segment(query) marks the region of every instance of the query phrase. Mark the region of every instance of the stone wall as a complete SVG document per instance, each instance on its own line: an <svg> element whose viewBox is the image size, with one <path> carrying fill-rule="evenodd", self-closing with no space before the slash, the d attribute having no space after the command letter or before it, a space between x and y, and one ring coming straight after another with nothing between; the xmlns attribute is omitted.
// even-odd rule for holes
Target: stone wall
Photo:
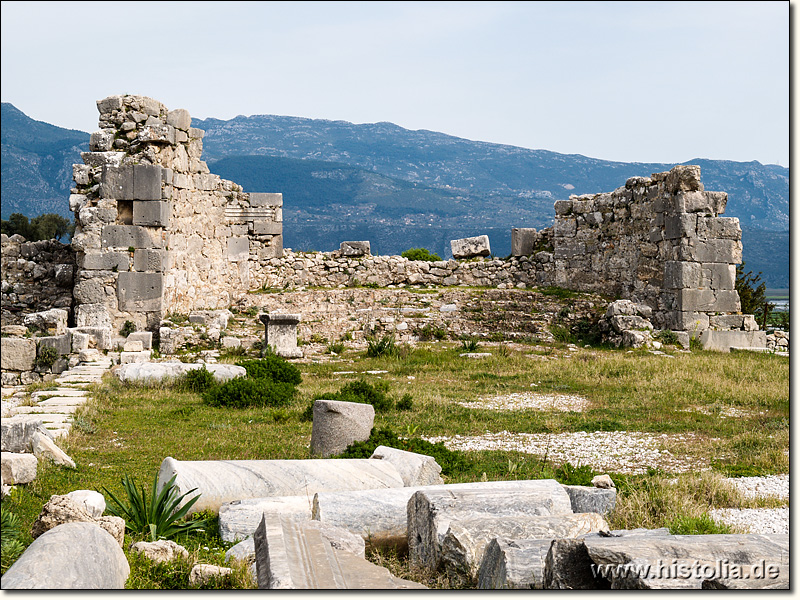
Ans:
<svg viewBox="0 0 800 600"><path fill-rule="evenodd" d="M128 320L134 323L138 329L155 330L168 312L185 312L198 308L224 308L257 283L251 279L250 265L282 255L282 196L278 194L248 194L238 185L212 174L201 159L203 131L192 127L190 114L184 109L170 110L151 98L127 95L109 97L98 102L100 131L91 134L90 151L82 154L84 164L74 166L75 187L70 198L70 207L76 215L77 226L72 245L76 252L75 319L78 326L118 329Z"/></svg>
<svg viewBox="0 0 800 600"><path fill-rule="evenodd" d="M70 247L55 240L28 242L20 235L7 236L3 233L0 237L1 250L0 254L2 278L2 326L11 325L21 325L24 317L29 314L55 308L61 308L71 314L73 301L72 291L75 266L75 259Z"/></svg>

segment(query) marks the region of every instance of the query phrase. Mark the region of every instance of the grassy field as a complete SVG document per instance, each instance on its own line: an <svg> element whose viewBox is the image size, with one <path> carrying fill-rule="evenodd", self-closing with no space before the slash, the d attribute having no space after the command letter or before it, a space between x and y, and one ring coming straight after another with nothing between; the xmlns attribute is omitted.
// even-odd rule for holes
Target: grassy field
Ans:
<svg viewBox="0 0 800 600"><path fill-rule="evenodd" d="M20 517L23 543L30 543L29 528L50 496L78 489L109 489L121 493L120 478L126 473L148 487L166 456L182 460L308 459L312 423L302 418L315 395L333 393L350 381L387 382L393 399L411 395L410 408L376 411L375 428L389 428L401 437L476 436L491 432L558 434L566 432L626 431L664 434L664 448L699 465L696 471L679 475L655 467L643 474L610 473L619 488L618 506L608 520L612 527L667 527L680 532L731 531L709 522L709 508L771 506L775 502L746 500L721 477L789 473L789 359L766 354L746 353L726 354L670 349L671 358L647 352L575 347L564 345L482 344L478 351L492 353L487 359L472 359L459 356L464 350L460 344L441 342L400 347L394 355L368 359L362 350L349 349L329 360L299 364L303 377L298 396L289 406L278 408L216 408L205 404L199 395L165 385L147 388L123 385L110 375L94 389L93 399L77 414L74 429L62 445L79 467L74 470L45 465L34 483L18 487L2 504ZM589 466L557 464L535 455L512 451L465 452L460 469L446 477L447 482L555 477L563 482L587 484L596 471ZM529 392L582 395L589 403L583 412L528 410L499 411L463 407L456 403L507 394ZM188 565L178 564L168 574L129 555L133 573L130 588L188 587ZM212 525L205 535L181 539L197 561L223 565L223 553L230 545L219 540ZM388 565L401 576L411 576L444 588L449 584L431 574L411 573L403 559L377 553L371 559ZM222 586L238 588L250 585L242 568Z"/></svg>

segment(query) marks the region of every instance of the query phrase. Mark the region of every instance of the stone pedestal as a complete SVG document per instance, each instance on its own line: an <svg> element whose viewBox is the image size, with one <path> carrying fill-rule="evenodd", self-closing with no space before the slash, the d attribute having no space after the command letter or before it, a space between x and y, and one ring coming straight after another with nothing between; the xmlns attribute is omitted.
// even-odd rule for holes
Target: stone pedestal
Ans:
<svg viewBox="0 0 800 600"><path fill-rule="evenodd" d="M265 326L265 345L270 346L277 355L286 358L301 358L303 355L302 350L297 347L297 325L300 320L300 314L262 314L258 317Z"/></svg>

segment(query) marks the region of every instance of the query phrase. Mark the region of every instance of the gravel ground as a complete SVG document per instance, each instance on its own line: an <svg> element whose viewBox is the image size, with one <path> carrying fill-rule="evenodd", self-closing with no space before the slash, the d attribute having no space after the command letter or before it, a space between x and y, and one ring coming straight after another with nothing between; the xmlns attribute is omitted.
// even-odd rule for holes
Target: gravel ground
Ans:
<svg viewBox="0 0 800 600"><path fill-rule="evenodd" d="M733 484L747 497L758 497L775 496L788 499L790 490L789 485L789 474L785 475L777 475L761 477L751 477L731 478L727 479Z"/></svg>
<svg viewBox="0 0 800 600"><path fill-rule="evenodd" d="M690 435L674 435L633 432L581 432L557 434L532 434L503 432L487 433L481 436L425 437L430 442L443 442L447 448L455 450L497 450L516 451L548 458L556 463L569 462L575 466L589 465L596 471L612 471L634 474L646 473L649 467L660 468L674 472L684 472L708 468L690 457L678 457L660 447L666 441L678 442L688 439Z"/></svg>
<svg viewBox="0 0 800 600"><path fill-rule="evenodd" d="M769 534L789 534L789 507L774 509L716 509L709 512L711 518L718 522L737 527L748 533Z"/></svg>
<svg viewBox="0 0 800 600"><path fill-rule="evenodd" d="M581 412L588 407L588 400L582 396L559 394L545 394L529 392L523 392L484 398L471 402L459 402L460 405L469 408L492 410L513 410L528 409L570 411Z"/></svg>

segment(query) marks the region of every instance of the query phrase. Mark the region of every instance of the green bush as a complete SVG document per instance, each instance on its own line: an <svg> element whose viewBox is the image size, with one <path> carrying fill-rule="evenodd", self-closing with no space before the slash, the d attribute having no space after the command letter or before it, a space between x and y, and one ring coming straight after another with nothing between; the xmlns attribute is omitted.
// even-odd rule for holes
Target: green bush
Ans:
<svg viewBox="0 0 800 600"><path fill-rule="evenodd" d="M462 341L462 349L466 352L471 352L469 353L476 352L480 347L478 341L474 339L466 339Z"/></svg>
<svg viewBox="0 0 800 600"><path fill-rule="evenodd" d="M196 393L202 394L209 390L217 385L217 383L212 373L203 365L201 368L188 371L179 377L176 382L177 387Z"/></svg>
<svg viewBox="0 0 800 600"><path fill-rule="evenodd" d="M412 410L413 406L413 398L411 394L405 393L401 399L397 401L396 406L397 410L406 411Z"/></svg>
<svg viewBox="0 0 800 600"><path fill-rule="evenodd" d="M434 339L441 341L448 337L448 333L446 329L442 327L428 323L421 328L416 328L415 332L421 341L428 341Z"/></svg>
<svg viewBox="0 0 800 600"><path fill-rule="evenodd" d="M657 340L666 345L673 345L677 346L681 344L680 343L677 334L673 331L668 329L664 329L654 336L656 340Z"/></svg>
<svg viewBox="0 0 800 600"><path fill-rule="evenodd" d="M107 506L108 512L125 520L126 530L138 534L149 534L152 542L162 538L172 538L177 535L197 531L204 531L207 524L205 520L182 520L199 498L198 494L189 499L183 506L179 507L182 500L196 491L196 488L179 495L175 484L176 474L159 492L158 487L158 473L155 477L148 497L143 486L138 486L126 473L121 480L127 499L126 503L104 487L102 491L110 500Z"/></svg>
<svg viewBox="0 0 800 600"><path fill-rule="evenodd" d="M255 407L266 407L285 406L292 401L296 393L296 388L290 383L272 381L266 378L251 379L247 378L234 378L222 384L208 389L202 396L206 403L212 406L236 408Z"/></svg>
<svg viewBox="0 0 800 600"><path fill-rule="evenodd" d="M299 369L284 359L274 354L270 354L260 359L240 361L235 364L245 368L248 377L254 379L266 379L278 383L285 383L293 385L299 385L302 381L302 377Z"/></svg>
<svg viewBox="0 0 800 600"><path fill-rule="evenodd" d="M402 252L401 256L410 260L434 262L442 260L436 253L431 254L426 248L411 248Z"/></svg>
<svg viewBox="0 0 800 600"><path fill-rule="evenodd" d="M398 351L395 342L394 337L390 335L385 335L379 340L373 337L367 338L368 347L366 355L371 358L375 358L385 356L395 356Z"/></svg>
<svg viewBox="0 0 800 600"><path fill-rule="evenodd" d="M1 535L0 547L2 559L2 571L5 572L23 551L24 547L22 543L19 539L20 535L20 518L9 510L3 505L0 509L0 537Z"/></svg>
<svg viewBox="0 0 800 600"><path fill-rule="evenodd" d="M126 320L124 324L119 333L123 337L129 337L127 336L136 331L136 326L131 320Z"/></svg>
<svg viewBox="0 0 800 600"><path fill-rule="evenodd" d="M331 394L319 394L313 397L312 402L321 399L350 402L371 404L378 411L391 410L394 405L392 399L387 396L389 385L385 382L378 382L373 385L364 380L358 380L344 385L339 391Z"/></svg>
<svg viewBox="0 0 800 600"><path fill-rule="evenodd" d="M36 361L36 366L45 369L50 369L59 356L57 351L55 348L48 346L41 346L38 350Z"/></svg>
<svg viewBox="0 0 800 600"><path fill-rule="evenodd" d="M347 447L337 458L369 458L378 446L386 446L426 455L433 457L442 468L442 475L450 476L468 471L471 465L465 454L459 451L452 451L446 448L442 442L432 443L418 438L400 439L391 429L385 428L378 430L373 428L369 438L362 442L355 442Z"/></svg>

